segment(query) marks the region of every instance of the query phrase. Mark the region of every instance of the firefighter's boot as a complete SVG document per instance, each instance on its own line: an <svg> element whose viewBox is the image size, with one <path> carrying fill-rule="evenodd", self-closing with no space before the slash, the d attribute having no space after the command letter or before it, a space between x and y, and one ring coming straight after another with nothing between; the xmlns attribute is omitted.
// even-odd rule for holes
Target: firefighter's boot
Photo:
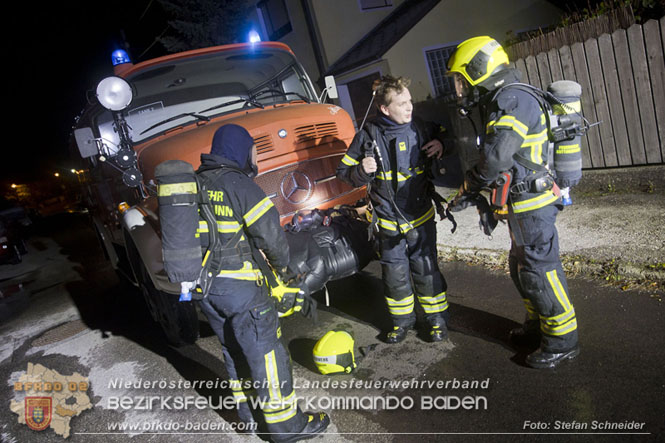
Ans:
<svg viewBox="0 0 665 443"><path fill-rule="evenodd" d="M309 413L305 413L308 420L304 428L299 433L291 434L284 439L280 438L272 441L282 443L287 442L294 442L312 438L319 434L324 432L330 423L330 418L325 412Z"/></svg>
<svg viewBox="0 0 665 443"><path fill-rule="evenodd" d="M540 350L528 355L526 358L526 364L532 368L543 369L554 368L564 361L571 360L578 356L580 352L579 345L569 350L558 353L545 352Z"/></svg>
<svg viewBox="0 0 665 443"><path fill-rule="evenodd" d="M445 325L432 325L427 338L428 342L439 342L444 340L447 336L447 329Z"/></svg>
<svg viewBox="0 0 665 443"><path fill-rule="evenodd" d="M388 332L386 336L386 343L391 344L396 344L402 342L406 338L408 330L412 327L406 327L394 326L393 330Z"/></svg>

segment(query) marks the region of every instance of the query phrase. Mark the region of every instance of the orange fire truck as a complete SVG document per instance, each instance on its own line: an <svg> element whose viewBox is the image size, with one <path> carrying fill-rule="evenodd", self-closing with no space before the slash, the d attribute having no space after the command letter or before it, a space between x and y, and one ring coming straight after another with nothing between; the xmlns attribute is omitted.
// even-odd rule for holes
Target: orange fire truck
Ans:
<svg viewBox="0 0 665 443"><path fill-rule="evenodd" d="M334 79L326 77L326 87L320 95L288 46L274 41L213 47L174 54L132 65L124 54L114 54L114 75L101 81L91 102L78 120L72 139L73 150L78 149L86 170L84 182L87 203L97 234L112 265L141 289L154 319L159 323L172 344L192 343L198 336L198 316L193 303L178 303L179 286L169 282L164 271L154 173L155 166L166 160L179 159L198 167L200 154L209 152L214 131L222 125L232 122L245 127L255 140L258 152L259 175L256 180L277 207L285 224L297 211L352 203L363 197L363 190L352 188L335 178L335 169L356 132L349 115L340 107L322 102L322 96L336 97Z"/></svg>

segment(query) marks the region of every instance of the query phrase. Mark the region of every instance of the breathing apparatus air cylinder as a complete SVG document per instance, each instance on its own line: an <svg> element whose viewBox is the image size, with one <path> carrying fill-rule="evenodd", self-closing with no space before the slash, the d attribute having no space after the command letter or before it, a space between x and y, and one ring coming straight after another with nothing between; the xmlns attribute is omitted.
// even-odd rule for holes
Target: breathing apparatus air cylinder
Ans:
<svg viewBox="0 0 665 443"><path fill-rule="evenodd" d="M552 104L553 116L551 123L551 134L554 147L552 151L553 158L550 163L555 173L555 180L558 186L563 189L577 185L582 177L582 167L581 140L583 119L581 113L581 101L582 87L574 81L563 80L554 82L548 86L548 90L557 100Z"/></svg>
<svg viewBox="0 0 665 443"><path fill-rule="evenodd" d="M158 186L159 213L161 226L164 267L170 282L186 282L195 281L199 278L202 267L202 256L200 240L196 236L197 229L199 224L198 205L198 189L196 175L191 164L180 160L169 160L158 165L155 170L155 176Z"/></svg>

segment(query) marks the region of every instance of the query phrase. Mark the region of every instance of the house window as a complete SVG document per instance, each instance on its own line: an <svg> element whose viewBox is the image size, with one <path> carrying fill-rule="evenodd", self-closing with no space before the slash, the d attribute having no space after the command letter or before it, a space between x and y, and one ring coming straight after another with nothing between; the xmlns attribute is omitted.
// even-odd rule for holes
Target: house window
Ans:
<svg viewBox="0 0 665 443"><path fill-rule="evenodd" d="M425 51L425 54L430 76L435 96L439 97L454 93L454 84L451 78L446 76L447 70L447 63L450 56L456 48L456 45L443 47Z"/></svg>
<svg viewBox="0 0 665 443"><path fill-rule="evenodd" d="M261 0L257 5L267 34L270 40L276 41L293 30L292 28L287 9L284 0Z"/></svg>
<svg viewBox="0 0 665 443"><path fill-rule="evenodd" d="M392 0L359 0L360 9L363 11L391 7L393 4Z"/></svg>

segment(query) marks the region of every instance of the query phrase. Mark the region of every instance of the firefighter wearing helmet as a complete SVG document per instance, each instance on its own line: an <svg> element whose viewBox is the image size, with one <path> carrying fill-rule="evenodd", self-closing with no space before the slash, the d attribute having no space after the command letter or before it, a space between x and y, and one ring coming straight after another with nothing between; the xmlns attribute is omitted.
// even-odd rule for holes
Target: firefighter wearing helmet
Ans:
<svg viewBox="0 0 665 443"><path fill-rule="evenodd" d="M470 38L459 45L448 61L448 74L453 77L457 99L464 109L478 104L485 133L480 135L480 156L478 162L467 171L463 185L451 205L451 209L459 211L474 204L481 189L504 189L505 205L511 237L511 248L509 256L510 275L522 298L526 309L526 320L522 326L511 331L511 341L518 345L539 345L539 349L527 356L526 363L533 368L552 368L564 361L575 358L579 353L576 314L569 297L566 279L559 256L558 234L555 225L557 214L563 207L555 184L547 167L549 146L547 116L537 98L524 87L520 87L520 72L510 67L508 56L496 40L486 36Z"/></svg>

